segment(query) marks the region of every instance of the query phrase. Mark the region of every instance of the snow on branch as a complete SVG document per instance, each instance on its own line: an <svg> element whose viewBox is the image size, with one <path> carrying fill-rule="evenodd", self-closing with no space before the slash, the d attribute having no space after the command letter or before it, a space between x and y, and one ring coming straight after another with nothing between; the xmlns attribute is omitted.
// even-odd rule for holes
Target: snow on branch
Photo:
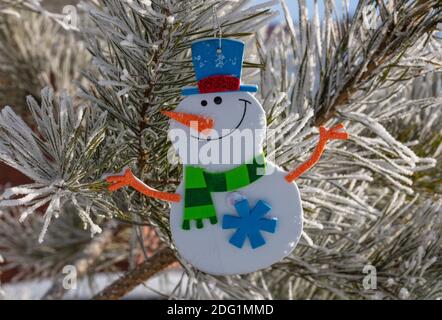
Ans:
<svg viewBox="0 0 442 320"><path fill-rule="evenodd" d="M77 13L75 9L72 5L66 6L62 13L57 13L51 12L46 9L42 3L42 0L0 0L0 14L12 15L18 18L21 18L24 11L32 12L49 18L56 22L66 30L73 30L78 31L76 19L77 19Z"/></svg>
<svg viewBox="0 0 442 320"><path fill-rule="evenodd" d="M90 226L92 234L102 231L90 218L90 201L82 196L82 192L87 191L88 182L93 181L96 163L97 149L104 139L106 114L89 108L81 108L75 109L69 96L63 95L58 103L54 99L52 89L42 89L40 105L33 97L28 97L28 104L35 126L34 131L10 108L5 106L0 115L0 160L19 171L34 181L34 183L6 189L0 199L0 207L26 206L19 219L23 220L41 208L45 208L44 222L39 239L41 243L53 217L58 218L66 201L73 201L79 208L86 206L85 210L79 210L79 215L86 225ZM81 205L78 204L77 198L81 198Z"/></svg>
<svg viewBox="0 0 442 320"><path fill-rule="evenodd" d="M393 85L441 68L442 62L440 53L441 41L438 35L441 20L442 8L439 0L419 1L377 1L373 0L359 1L355 12L350 14L348 6L343 6L341 13L333 0L322 0L324 9L323 22L320 22L319 0L315 3L311 19L305 1L299 1L299 28L296 28L285 1L282 1L288 29L288 36L284 35L285 40L281 42L280 47L285 46L290 53L290 58L293 62L295 86L289 92L292 104L291 109L296 112L304 113L308 105L312 105L315 111L315 125L323 124L336 115L336 111L356 100L362 100L378 89L388 87ZM339 20L334 17L344 17Z"/></svg>

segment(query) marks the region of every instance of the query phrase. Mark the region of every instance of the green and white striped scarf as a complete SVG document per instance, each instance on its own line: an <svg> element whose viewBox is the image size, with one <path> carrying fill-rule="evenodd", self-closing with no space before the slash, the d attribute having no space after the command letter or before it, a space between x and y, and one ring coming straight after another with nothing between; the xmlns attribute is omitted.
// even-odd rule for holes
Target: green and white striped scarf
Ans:
<svg viewBox="0 0 442 320"><path fill-rule="evenodd" d="M195 219L197 228L203 228L203 220L208 218L211 224L215 224L218 222L216 210L212 202L211 192L228 192L236 190L249 185L262 177L265 171L265 157L263 153L254 158L252 163L248 164L243 164L235 168L225 172L210 173L201 168L192 166L185 166L184 171L185 197L184 195L184 214L182 228L189 231L191 221ZM261 168L263 172L257 170Z"/></svg>

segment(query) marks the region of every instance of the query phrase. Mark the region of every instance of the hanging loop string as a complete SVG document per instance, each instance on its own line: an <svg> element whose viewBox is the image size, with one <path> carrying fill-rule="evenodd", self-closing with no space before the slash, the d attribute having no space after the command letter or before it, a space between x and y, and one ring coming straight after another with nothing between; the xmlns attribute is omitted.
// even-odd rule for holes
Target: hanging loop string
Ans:
<svg viewBox="0 0 442 320"><path fill-rule="evenodd" d="M222 49L222 30L221 26L219 22L218 14L217 13L217 9L219 4L217 2L212 8L213 12L214 30L214 37L216 38L218 34L219 42L219 46L217 50L218 53L221 53Z"/></svg>

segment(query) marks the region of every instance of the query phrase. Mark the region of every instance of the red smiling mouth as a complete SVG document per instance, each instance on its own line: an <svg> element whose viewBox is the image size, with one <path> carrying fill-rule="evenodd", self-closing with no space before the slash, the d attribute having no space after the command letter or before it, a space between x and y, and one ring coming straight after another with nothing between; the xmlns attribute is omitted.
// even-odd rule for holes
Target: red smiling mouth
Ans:
<svg viewBox="0 0 442 320"><path fill-rule="evenodd" d="M247 100L243 99L239 99L239 101L243 101L244 103L244 108L242 116L239 122L236 126L235 128L231 129L232 130L228 133L222 136L215 138L202 138L198 136L193 136L191 133L190 135L192 138L197 139L201 141L207 141L220 140L230 135L240 127L245 117L247 110L247 104L251 104L251 102Z"/></svg>

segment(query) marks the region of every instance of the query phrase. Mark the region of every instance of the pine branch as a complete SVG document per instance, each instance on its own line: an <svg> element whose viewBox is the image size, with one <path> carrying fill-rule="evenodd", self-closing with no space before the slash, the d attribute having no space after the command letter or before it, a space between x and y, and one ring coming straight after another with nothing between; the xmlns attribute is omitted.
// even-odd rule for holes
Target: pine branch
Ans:
<svg viewBox="0 0 442 320"><path fill-rule="evenodd" d="M148 116L148 112L150 108L154 107L154 103L152 103L155 99L153 92L159 80L158 77L160 65L159 61L164 59L162 53L164 54L166 47L161 47L156 50L151 59L151 63L154 69L152 73L155 76L149 82L143 93L144 100L141 106L138 139L139 140L138 145L139 150L138 157L138 176L143 177L147 169L148 159L149 155L147 150L143 147L144 143L144 138L143 133L148 127L150 120ZM167 21L167 17L171 14L169 10L165 10L164 14L166 17L159 31L159 39L162 39L168 36L165 31L172 27ZM167 42L163 41L162 44L167 47Z"/></svg>
<svg viewBox="0 0 442 320"><path fill-rule="evenodd" d="M95 171L99 160L99 147L105 138L105 129L106 113L99 113L95 110L88 108L74 108L71 98L65 93L59 98L55 98L51 89L44 88L41 95L42 103L38 104L34 98L28 96L28 105L38 130L34 131L10 108L6 107L0 112L0 130L2 138L0 142L0 161L16 169L33 180L33 184L9 188L0 197L0 207L28 206L27 210L22 213L21 221L25 220L28 216L34 214L38 209L47 205L44 216L45 220L39 240L43 242L44 236L53 218L58 218L63 208L64 203L69 202L74 205L85 226L89 225L93 234L102 232L100 228L91 217L91 213L98 209L91 204L96 200L100 200L90 194L95 179L103 174ZM101 158L101 165L105 164L105 160Z"/></svg>
<svg viewBox="0 0 442 320"><path fill-rule="evenodd" d="M67 17L63 14L59 14L48 10L42 4L43 0L0 0L0 15L4 14L7 15L12 15L16 17L20 17L23 12L28 12L35 13L41 16L49 18L56 22L66 30L77 30L76 26L66 24L64 20ZM56 4L59 6L61 3Z"/></svg>
<svg viewBox="0 0 442 320"><path fill-rule="evenodd" d="M0 107L7 105L13 107L15 111L22 115L26 115L25 119L30 121L26 106L26 96L31 95L38 99L42 87L50 86L56 93L64 90L74 96L78 88L76 82L82 82L80 71L90 64L91 57L84 47L83 43L71 32L66 32L57 24L46 16L27 12L23 12L20 18L13 16L0 16Z"/></svg>
<svg viewBox="0 0 442 320"><path fill-rule="evenodd" d="M336 116L336 111L348 104L350 100L367 82L381 78L375 86L379 87L385 81L394 68L394 64L412 48L419 39L429 37L437 28L438 23L442 22L442 4L438 1L420 1L410 4L405 1L399 1L386 17L381 16L382 24L377 30L373 31L373 38L362 50L365 61L354 70L350 72L348 77L342 87L336 86L336 94L329 97L330 87L333 83L334 77L340 72L345 72L345 70L339 70L351 54L349 52L349 38L353 34L351 29L346 33L346 37L342 38L334 54L333 61L342 61L342 65L335 64L330 67L326 75L329 85L323 87L325 91L319 92L319 102L313 123L317 126L322 125L332 118ZM351 24L356 25L362 18L362 11L364 7L360 2ZM402 13L400 19L395 18L395 13Z"/></svg>
<svg viewBox="0 0 442 320"><path fill-rule="evenodd" d="M72 265L75 267L77 279L80 279L87 274L96 262L96 261L102 254L107 245L112 241L116 226L115 222L110 222L104 226L101 234L93 239L84 249L80 256ZM62 299L67 292L63 285L63 281L65 277L64 273L59 273L57 277L53 280L53 284L43 296L41 300L57 300Z"/></svg>
<svg viewBox="0 0 442 320"><path fill-rule="evenodd" d="M129 272L105 288L92 298L95 300L115 300L120 299L137 287L140 284L145 282L158 273L162 271L177 261L174 251L166 246L165 248L161 249L151 257L138 266L133 270Z"/></svg>
<svg viewBox="0 0 442 320"><path fill-rule="evenodd" d="M66 265L75 265L76 261L84 256L85 248L95 239L91 237L89 230L85 230L81 220L78 216L75 207L71 205L64 205L62 215L54 221L46 234L44 243L37 245L40 232L44 223L44 217L39 214L19 223L19 217L25 209L21 208L9 208L0 210L0 251L5 263L0 264L0 272L4 271L9 274L12 270L11 282L40 279L56 279ZM123 225L119 225L115 232L112 242L105 246L103 252L90 267L87 274L92 279L96 272L115 272L119 269L116 264L126 261L128 257L127 253L130 236L129 228Z"/></svg>

